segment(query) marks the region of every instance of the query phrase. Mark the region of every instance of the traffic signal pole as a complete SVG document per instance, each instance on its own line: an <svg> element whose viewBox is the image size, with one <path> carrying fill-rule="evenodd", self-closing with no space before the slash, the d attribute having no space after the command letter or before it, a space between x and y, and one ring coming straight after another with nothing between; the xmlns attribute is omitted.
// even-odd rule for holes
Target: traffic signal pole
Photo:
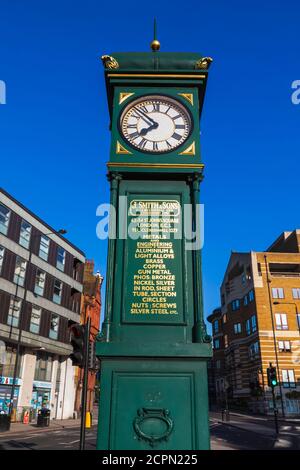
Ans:
<svg viewBox="0 0 300 470"><path fill-rule="evenodd" d="M275 385L276 387L278 383L277 376L277 372L275 366L274 368L271 361L267 370L267 372L268 384L272 391L273 406L274 414L274 421L276 434L280 433L279 432L278 423L278 411L276 402L275 391Z"/></svg>
<svg viewBox="0 0 300 470"><path fill-rule="evenodd" d="M274 413L274 417L275 429L277 435L279 433L278 424L278 412L277 408L275 394L273 385L271 388L272 388L273 407Z"/></svg>
<svg viewBox="0 0 300 470"><path fill-rule="evenodd" d="M85 326L84 350L84 367L83 384L81 402L81 417L80 438L79 449L84 451L85 445L85 424L86 418L87 398L88 376L88 369L89 347L90 332L91 322L91 318L88 316Z"/></svg>

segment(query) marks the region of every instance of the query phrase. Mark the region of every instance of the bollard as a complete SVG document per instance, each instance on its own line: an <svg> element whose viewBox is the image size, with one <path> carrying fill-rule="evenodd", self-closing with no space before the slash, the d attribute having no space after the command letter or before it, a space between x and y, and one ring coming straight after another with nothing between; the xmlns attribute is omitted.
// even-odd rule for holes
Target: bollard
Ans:
<svg viewBox="0 0 300 470"><path fill-rule="evenodd" d="M91 416L90 412L86 412L85 428L87 429L91 428Z"/></svg>

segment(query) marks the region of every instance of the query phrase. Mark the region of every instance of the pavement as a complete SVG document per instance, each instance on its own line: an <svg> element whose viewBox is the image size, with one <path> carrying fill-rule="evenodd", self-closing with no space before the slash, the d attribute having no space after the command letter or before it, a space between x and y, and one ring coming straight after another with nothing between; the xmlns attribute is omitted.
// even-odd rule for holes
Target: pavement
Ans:
<svg viewBox="0 0 300 470"><path fill-rule="evenodd" d="M255 416L232 412L230 414L230 421L222 421L221 413L214 412L210 414L210 420L212 428L212 437L216 428L222 429L223 438L227 436L226 447L236 449L234 441L233 447L230 447L230 440L227 435L230 428L234 435L234 430L240 434L238 445L240 449L267 450L271 449L274 450L278 449L293 450L300 450L300 419L279 419L279 433L276 435L274 419L271 417Z"/></svg>
<svg viewBox="0 0 300 470"><path fill-rule="evenodd" d="M28 424L24 424L20 422L15 423L11 423L10 430L2 433L0 431L0 441L3 435L4 436L15 434L31 432L40 432L38 431L46 432L50 432L54 430L64 429L65 428L80 427L80 419L56 420L55 419L50 421L50 426L42 428L38 427L36 423L34 422ZM97 425L97 420L93 420L93 424Z"/></svg>

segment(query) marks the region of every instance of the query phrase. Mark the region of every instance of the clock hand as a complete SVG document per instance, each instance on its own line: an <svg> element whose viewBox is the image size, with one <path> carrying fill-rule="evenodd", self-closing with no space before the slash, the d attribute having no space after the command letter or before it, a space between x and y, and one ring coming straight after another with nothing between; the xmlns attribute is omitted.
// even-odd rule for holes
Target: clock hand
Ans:
<svg viewBox="0 0 300 470"><path fill-rule="evenodd" d="M149 128L145 128L141 129L140 134L142 136L146 135L148 132L152 130L157 128L158 126L158 122L157 124L156 122L152 124Z"/></svg>
<svg viewBox="0 0 300 470"><path fill-rule="evenodd" d="M139 109L137 108L135 108L135 112L148 124L149 124L149 121L151 125L156 124L157 124L156 122L145 113Z"/></svg>

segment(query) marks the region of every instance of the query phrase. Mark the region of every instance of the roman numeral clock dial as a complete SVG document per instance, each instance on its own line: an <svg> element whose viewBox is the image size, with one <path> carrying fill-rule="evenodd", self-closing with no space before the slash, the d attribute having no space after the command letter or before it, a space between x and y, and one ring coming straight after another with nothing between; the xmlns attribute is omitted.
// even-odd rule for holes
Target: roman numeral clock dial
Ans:
<svg viewBox="0 0 300 470"><path fill-rule="evenodd" d="M184 143L189 136L192 130L192 118L187 108L178 101L169 97L157 95L150 95L142 97L127 105L121 114L119 124L122 135L129 145L145 153L163 153L173 151Z"/></svg>

